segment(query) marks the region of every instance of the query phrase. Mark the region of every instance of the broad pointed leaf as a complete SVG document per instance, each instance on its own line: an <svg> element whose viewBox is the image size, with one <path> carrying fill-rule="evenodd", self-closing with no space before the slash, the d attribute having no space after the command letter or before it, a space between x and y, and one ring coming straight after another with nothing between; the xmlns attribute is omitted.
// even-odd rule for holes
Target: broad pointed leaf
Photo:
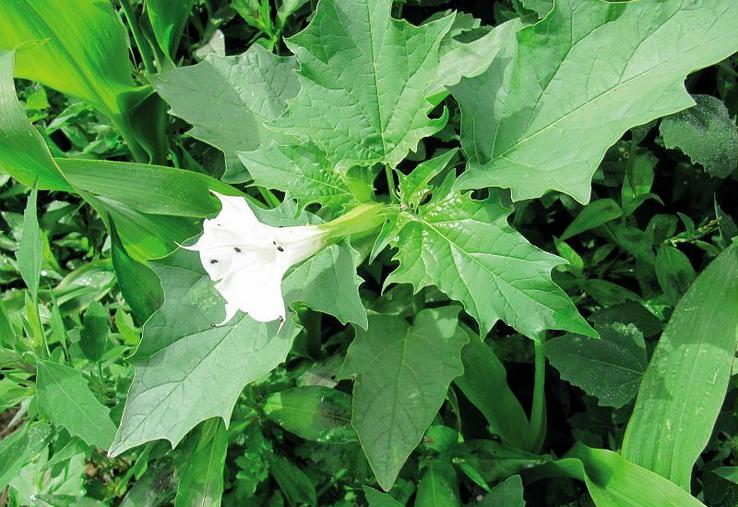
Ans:
<svg viewBox="0 0 738 507"><path fill-rule="evenodd" d="M468 335L458 327L458 307L445 307L436 309L425 309L418 313L412 326L399 316L370 315L368 331L359 331L347 354L342 375L357 375L353 393L353 408L352 423L379 484L385 491L390 489L407 458L420 441L442 404L451 381L463 373L460 352L468 340Z"/></svg>
<svg viewBox="0 0 738 507"><path fill-rule="evenodd" d="M434 198L431 202L420 207L416 213L402 210L397 218L392 245L398 248L395 258L401 264L388 278L386 283L411 283L416 290L434 284L450 297L462 302L466 311L478 321L482 334L486 334L500 319L527 336L535 339L546 329L564 330L592 336L597 335L579 314L570 299L551 279L551 268L563 263L562 259L536 248L506 222L510 211L495 200L477 201L468 196L451 191Z"/></svg>
<svg viewBox="0 0 738 507"><path fill-rule="evenodd" d="M191 135L222 150L226 158L226 172L222 178L229 182L242 182L248 180L248 175L236 157L237 151L249 151L270 143L276 134L264 130L264 124L277 118L286 108L286 100L297 93L298 85L294 59L277 57L255 43L244 53L238 56L225 57L210 55L202 62L194 66L174 68L157 76L154 82L157 91L171 107L171 113L193 124Z"/></svg>
<svg viewBox="0 0 738 507"><path fill-rule="evenodd" d="M214 327L214 323L221 322L225 313L224 302L202 267L197 253L181 250L152 265L162 281L165 296L164 305L145 325L143 339L133 359L135 377L129 393L120 427L110 451L115 455L144 442L162 438L176 445L189 430L201 421L213 417L221 417L228 423L234 403L245 385L270 371L285 359L299 328L290 318L281 327L277 321L265 324L240 314L226 325ZM358 312L352 301L360 303L352 251L336 252L347 248L336 244L297 267L283 282L286 303L300 302L348 321L356 317L360 324L366 323L366 315ZM333 304L326 298L330 293ZM357 294L351 295L349 287Z"/></svg>
<svg viewBox="0 0 738 507"><path fill-rule="evenodd" d="M349 188L340 175L333 170L333 166L318 147L311 143L306 144L284 145L271 144L263 148L247 152L240 152L238 155L243 165L247 167L256 185L285 192L302 207L312 203L319 203L322 207L332 208L339 207L354 199Z"/></svg>
<svg viewBox="0 0 738 507"><path fill-rule="evenodd" d="M451 25L452 17L446 17L419 27L390 18L391 0L323 0L319 4L314 17L306 29L286 41L300 63L300 93L290 102L288 112L274 124L277 129L313 142L322 148L331 162L340 170L355 165L387 164L394 167L425 137L437 132L446 122L446 116L432 120L427 117L432 105L425 99L427 89L436 79L439 43Z"/></svg>
<svg viewBox="0 0 738 507"><path fill-rule="evenodd" d="M647 365L646 348L642 333L632 324L614 323L610 325L597 327L602 339L597 340L569 334L547 341L545 351L551 363L560 373L562 378L580 387L589 394L598 398L600 405L620 408L634 398L636 394Z"/></svg>
<svg viewBox="0 0 738 507"><path fill-rule="evenodd" d="M262 324L244 315L236 317L225 326L214 327L224 316L224 303L202 268L197 253L178 251L154 266L161 280L165 295L165 303L146 325L141 345L133 359L135 377L129 392L121 424L110 451L113 456L150 440L167 439L175 446L193 426L203 420L218 416L229 422L233 405L246 384L267 373L285 359L298 329L289 319L279 331L279 323Z"/></svg>
<svg viewBox="0 0 738 507"><path fill-rule="evenodd" d="M591 177L609 147L630 128L695 105L683 86L684 78L693 71L716 63L738 50L738 4L732 0L647 0L636 2L604 2L600 0L560 0L543 20L520 31L496 57L492 65L478 77L464 80L451 90L462 110L462 143L469 160L469 170L458 184L466 188L493 186L511 188L514 201L538 197L550 190L563 191L583 203L589 201Z"/></svg>

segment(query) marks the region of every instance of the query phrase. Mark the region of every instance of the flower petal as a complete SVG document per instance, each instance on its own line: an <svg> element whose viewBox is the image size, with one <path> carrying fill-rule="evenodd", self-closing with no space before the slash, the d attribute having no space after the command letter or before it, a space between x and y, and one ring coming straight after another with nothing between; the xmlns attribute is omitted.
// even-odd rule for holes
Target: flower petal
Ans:
<svg viewBox="0 0 738 507"><path fill-rule="evenodd" d="M234 306L243 311L256 320L262 322L268 322L279 319L284 319L286 314L284 302L281 291L281 281L287 269L288 265L273 259L269 263L254 257L251 261L243 260L237 268L232 270L217 283L215 287L227 301L227 307ZM228 307L226 313L230 313Z"/></svg>

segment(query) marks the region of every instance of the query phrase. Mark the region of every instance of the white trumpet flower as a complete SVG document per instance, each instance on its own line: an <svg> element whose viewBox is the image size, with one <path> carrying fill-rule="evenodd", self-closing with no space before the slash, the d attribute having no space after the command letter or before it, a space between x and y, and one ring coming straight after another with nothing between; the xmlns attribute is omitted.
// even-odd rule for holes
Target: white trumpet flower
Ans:
<svg viewBox="0 0 738 507"><path fill-rule="evenodd" d="M285 305L281 291L281 281L290 267L314 255L325 247L329 231L318 226L272 227L259 221L244 198L214 194L222 202L222 209L215 218L204 220L203 233L194 245L182 247L199 253L202 264L211 279L216 283L215 287L226 301L226 317L219 325L227 324L240 309L259 322L282 321L286 318Z"/></svg>

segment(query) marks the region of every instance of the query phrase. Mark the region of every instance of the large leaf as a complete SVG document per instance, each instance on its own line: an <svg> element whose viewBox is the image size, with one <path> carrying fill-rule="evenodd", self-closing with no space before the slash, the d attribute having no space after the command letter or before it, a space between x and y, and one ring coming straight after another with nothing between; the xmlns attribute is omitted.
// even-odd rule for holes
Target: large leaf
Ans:
<svg viewBox="0 0 738 507"><path fill-rule="evenodd" d="M299 89L294 59L274 56L258 44L254 44L243 55L227 57L211 55L197 65L170 69L156 77L154 84L158 92L171 107L171 113L182 118L194 126L189 134L224 151L226 159L226 171L223 179L230 182L242 182L248 180L248 175L234 154L239 151L250 151L267 144L275 137L274 133L265 130L264 124L277 118L286 108L286 99L294 96Z"/></svg>
<svg viewBox="0 0 738 507"><path fill-rule="evenodd" d="M8 173L26 186L37 184L40 189L56 188L62 190L72 189L55 163L42 137L27 119L24 109L17 99L13 79L15 55L13 51L0 51L0 170Z"/></svg>
<svg viewBox="0 0 738 507"><path fill-rule="evenodd" d="M527 479L532 480L544 477L559 476L574 478L585 482L596 507L634 507L655 506L704 507L702 503L671 482L645 468L630 462L614 452L606 450L590 448L578 442L563 459L541 465L525 474Z"/></svg>
<svg viewBox="0 0 738 507"><path fill-rule="evenodd" d="M563 191L584 203L590 198L590 179L608 148L630 128L692 106L694 102L684 89L683 80L690 72L718 62L738 50L738 5L732 0L699 1L695 0L649 0L619 3L596 0L560 0L543 20L518 32L497 55L492 65L478 77L464 80L451 90L462 110L462 144L469 160L468 171L459 183L466 188L493 186L510 188L514 200L539 197L549 190Z"/></svg>
<svg viewBox="0 0 738 507"><path fill-rule="evenodd" d="M477 201L452 191L445 193L439 190L439 194L415 213L405 210L397 216L391 243L398 248L395 257L401 264L387 279L387 283L411 283L416 290L433 284L452 298L462 302L466 311L478 321L482 334L486 334L499 319L535 340L546 329L559 329L592 336L597 335L579 314L570 299L551 279L551 268L565 261L533 246L506 222L511 211L492 199Z"/></svg>
<svg viewBox="0 0 738 507"><path fill-rule="evenodd" d="M3 3L3 11L0 17L0 49L17 49L16 77L38 81L63 93L78 97L90 103L113 120L121 131L135 156L143 160L144 156L133 125L133 109L151 93L150 87L137 87L132 78L132 67L128 58L128 42L126 30L108 0L78 0L73 7L65 0L11 0Z"/></svg>
<svg viewBox="0 0 738 507"><path fill-rule="evenodd" d="M562 378L580 387L589 394L598 398L599 404L605 406L622 407L635 397L647 364L646 348L642 333L632 324L613 323L612 325L597 327L602 339L598 340L569 334L546 341L545 352L552 365L560 372Z"/></svg>
<svg viewBox="0 0 738 507"><path fill-rule="evenodd" d="M324 153L312 143L284 145L271 144L263 148L248 152L239 152L239 158L248 169L256 184L268 188L283 191L296 200L302 208L314 202L328 208L338 207L351 201L353 196L348 186L326 158Z"/></svg>
<svg viewBox="0 0 738 507"><path fill-rule="evenodd" d="M80 371L61 364L48 361L39 361L38 366L36 393L40 409L45 413L54 424L64 428L73 436L78 436L89 445L107 449L114 437L116 428L110 417L108 408L98 401L91 392L84 377Z"/></svg>
<svg viewBox="0 0 738 507"><path fill-rule="evenodd" d="M381 163L394 167L425 137L438 131L446 122L446 116L431 121L427 115L432 106L425 98L426 89L435 81L439 42L451 26L452 18L448 17L417 27L390 17L391 0L322 0L308 28L286 41L300 63L300 92L289 104L288 112L275 123L280 130L314 142L324 150L329 160L340 170L356 165L369 165Z"/></svg>
<svg viewBox="0 0 738 507"><path fill-rule="evenodd" d="M241 313L225 325L214 328L213 324L223 320L225 304L201 265L198 255L191 251L179 250L170 256L152 265L161 279L165 297L163 307L146 323L141 344L132 359L135 375L127 400L121 424L110 451L114 455L150 440L162 438L176 445L186 433L200 421L213 417L221 417L228 423L234 403L245 385L267 373L284 360L299 329L289 318L281 327L277 321L265 325ZM352 287L358 291L354 263L334 263L334 258L344 255L335 251L347 248L336 244L301 265L284 279L283 289L287 303L302 302L349 322L357 313L354 308L347 310L350 296L347 292L330 306L323 294L338 294L334 286ZM361 314L359 323L365 322L366 316ZM346 255L352 259L350 250Z"/></svg>
<svg viewBox="0 0 738 507"><path fill-rule="evenodd" d="M738 247L732 245L703 271L679 303L658 343L639 390L635 408L627 427L623 444L623 456L633 462L657 472L689 491L693 466L708 442L725 397L738 340Z"/></svg>
<svg viewBox="0 0 738 507"><path fill-rule="evenodd" d="M418 313L412 326L401 317L386 315L370 315L368 331L359 331L348 351L342 371L343 376L355 375L352 423L379 484L385 491L391 488L403 464L420 441L442 404L451 381L463 373L460 355L462 348L468 340L468 335L458 327L458 307L449 306L436 309L424 309Z"/></svg>
<svg viewBox="0 0 738 507"><path fill-rule="evenodd" d="M162 282L165 296L164 305L145 325L142 341L132 360L135 376L129 392L120 426L110 451L113 456L149 440L168 439L175 446L193 426L201 421L213 417L222 417L227 423L236 400L246 384L267 373L285 359L298 328L289 320L280 328L279 323L262 324L242 314L223 326L213 327L214 323L222 321L225 312L223 301L204 271L196 253L181 250L153 265Z"/></svg>

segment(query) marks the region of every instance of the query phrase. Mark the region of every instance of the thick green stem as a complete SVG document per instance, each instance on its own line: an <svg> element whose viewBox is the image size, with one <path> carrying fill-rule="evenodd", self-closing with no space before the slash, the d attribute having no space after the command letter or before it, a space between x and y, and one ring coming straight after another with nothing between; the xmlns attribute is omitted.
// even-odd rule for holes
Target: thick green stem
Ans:
<svg viewBox="0 0 738 507"><path fill-rule="evenodd" d="M388 190L392 202L397 202L398 198L397 191L395 183L393 169L386 165L384 166L385 174L388 186Z"/></svg>
<svg viewBox="0 0 738 507"><path fill-rule="evenodd" d="M533 396L530 419L530 431L529 450L533 452L539 451L545 439L547 429L545 395L545 377L546 361L545 354L544 337L542 336L539 341L534 341L534 359L535 363Z"/></svg>
<svg viewBox="0 0 738 507"><path fill-rule="evenodd" d="M126 144L133 160L140 163L149 163L149 156L138 141L132 127L126 118L122 115L112 116L113 122L114 123Z"/></svg>

